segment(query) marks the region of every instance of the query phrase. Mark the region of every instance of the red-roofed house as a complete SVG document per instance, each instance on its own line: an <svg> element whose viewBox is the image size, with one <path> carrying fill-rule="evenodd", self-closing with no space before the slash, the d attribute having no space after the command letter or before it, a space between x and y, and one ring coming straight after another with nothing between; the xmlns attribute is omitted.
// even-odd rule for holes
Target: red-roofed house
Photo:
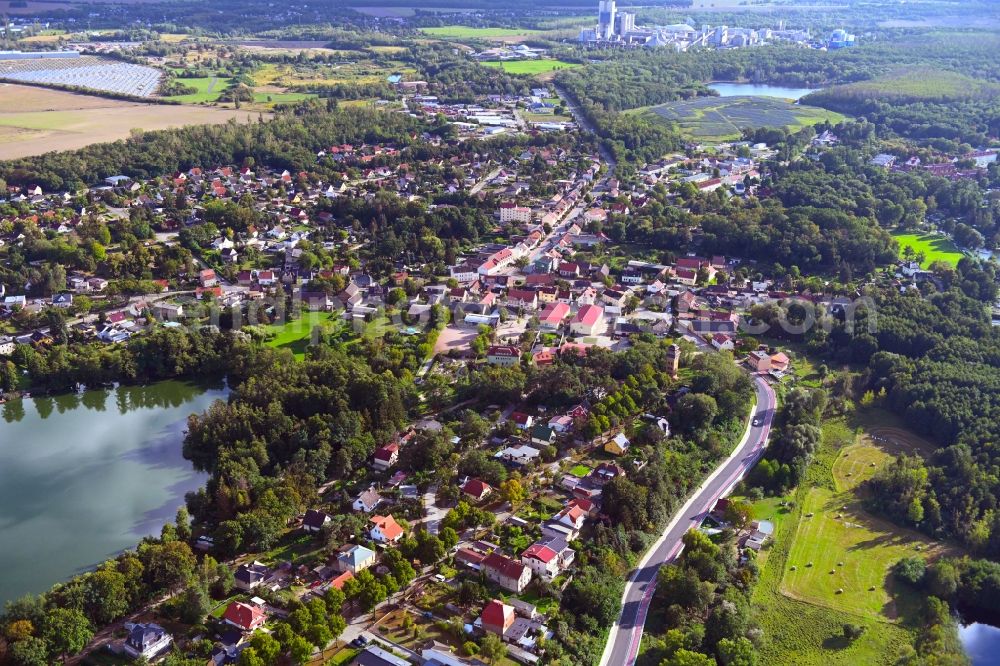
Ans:
<svg viewBox="0 0 1000 666"><path fill-rule="evenodd" d="M712 346L718 350L725 350L732 351L734 348L734 343L731 337L725 334L714 334L711 341Z"/></svg>
<svg viewBox="0 0 1000 666"><path fill-rule="evenodd" d="M492 491L492 487L480 479L474 478L468 480L461 488L462 494L478 502L486 498Z"/></svg>
<svg viewBox="0 0 1000 666"><path fill-rule="evenodd" d="M571 322L570 328L572 333L577 336L592 336L605 329L604 311L602 307L595 305L584 305L577 313Z"/></svg>
<svg viewBox="0 0 1000 666"><path fill-rule="evenodd" d="M346 571L335 577L331 582L331 586L336 589L342 590L346 582L354 578L354 574L350 571Z"/></svg>
<svg viewBox="0 0 1000 666"><path fill-rule="evenodd" d="M575 552L562 537L556 538L544 538L534 543L522 553L521 561L532 570L533 574L549 582L568 568L575 559Z"/></svg>
<svg viewBox="0 0 1000 666"><path fill-rule="evenodd" d="M393 442L376 449L373 455L373 460L372 464L375 469L382 471L388 470L398 461L399 451L399 445Z"/></svg>
<svg viewBox="0 0 1000 666"><path fill-rule="evenodd" d="M770 366L773 371L783 372L788 369L789 361L787 355L782 352L778 352L770 357Z"/></svg>
<svg viewBox="0 0 1000 666"><path fill-rule="evenodd" d="M218 284L218 280L215 271L212 269L206 269L199 272L199 282L202 287L211 287Z"/></svg>
<svg viewBox="0 0 1000 666"><path fill-rule="evenodd" d="M502 637L506 632L514 624L515 618L515 612L513 607L505 604L498 600L492 600L485 607L480 617L481 623L483 630L498 635Z"/></svg>
<svg viewBox="0 0 1000 666"><path fill-rule="evenodd" d="M571 262L564 262L559 265L558 271L561 277L568 278L577 278L580 274L580 269L578 264Z"/></svg>
<svg viewBox="0 0 1000 666"><path fill-rule="evenodd" d="M494 345L488 348L486 356L488 364L507 367L517 365L520 360L520 351L517 347L509 346Z"/></svg>
<svg viewBox="0 0 1000 666"><path fill-rule="evenodd" d="M483 560L481 568L486 577L506 590L516 593L521 593L530 582L532 573L530 569L522 563L497 553L492 553Z"/></svg>
<svg viewBox="0 0 1000 666"><path fill-rule="evenodd" d="M540 328L548 330L558 330L570 312L570 307L566 303L558 302L546 304L539 316L539 324Z"/></svg>
<svg viewBox="0 0 1000 666"><path fill-rule="evenodd" d="M266 615L261 607L240 602L232 602L226 609L223 618L226 623L238 628L245 632L251 632L262 626L266 620Z"/></svg>
<svg viewBox="0 0 1000 666"><path fill-rule="evenodd" d="M507 306L513 308L536 309L538 304L538 296L536 292L531 290L511 289L506 293L506 302Z"/></svg>
<svg viewBox="0 0 1000 666"><path fill-rule="evenodd" d="M523 412L515 411L510 415L510 419L514 422L517 427L523 430L529 429L533 424L534 420L532 416Z"/></svg>
<svg viewBox="0 0 1000 666"><path fill-rule="evenodd" d="M399 540L405 532L391 514L387 516L374 516L369 520L373 525L369 531L370 536L372 540L381 543L393 543Z"/></svg>

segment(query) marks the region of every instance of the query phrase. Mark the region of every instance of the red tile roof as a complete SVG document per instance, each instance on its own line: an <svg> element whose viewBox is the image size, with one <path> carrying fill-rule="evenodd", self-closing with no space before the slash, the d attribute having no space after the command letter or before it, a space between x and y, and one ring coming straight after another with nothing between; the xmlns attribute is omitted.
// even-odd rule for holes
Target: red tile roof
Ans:
<svg viewBox="0 0 1000 666"><path fill-rule="evenodd" d="M386 516L373 516L370 520L374 527L378 527L384 537L388 540L394 540L403 534L404 530L396 521L392 515Z"/></svg>
<svg viewBox="0 0 1000 666"><path fill-rule="evenodd" d="M514 611L513 607L506 605L498 600L491 600L485 607L481 615L482 624L497 627L506 628L513 619Z"/></svg>
<svg viewBox="0 0 1000 666"><path fill-rule="evenodd" d="M260 625L265 617L265 613L261 608L240 602L232 602L227 608L224 614L224 619L246 630L253 629Z"/></svg>
<svg viewBox="0 0 1000 666"><path fill-rule="evenodd" d="M478 478L470 479L462 486L462 492L476 498L480 498L489 493L492 489L490 485Z"/></svg>
<svg viewBox="0 0 1000 666"><path fill-rule="evenodd" d="M535 559L547 564L557 557L557 553L547 546L535 543L522 553L522 558L528 558Z"/></svg>
<svg viewBox="0 0 1000 666"><path fill-rule="evenodd" d="M483 567L497 571L506 578L516 579L520 578L525 568L523 564L505 556L496 553L492 553L483 560Z"/></svg>
<svg viewBox="0 0 1000 666"><path fill-rule="evenodd" d="M595 305L586 305L581 308L574 319L574 323L579 323L588 326L595 324L603 315L603 308Z"/></svg>

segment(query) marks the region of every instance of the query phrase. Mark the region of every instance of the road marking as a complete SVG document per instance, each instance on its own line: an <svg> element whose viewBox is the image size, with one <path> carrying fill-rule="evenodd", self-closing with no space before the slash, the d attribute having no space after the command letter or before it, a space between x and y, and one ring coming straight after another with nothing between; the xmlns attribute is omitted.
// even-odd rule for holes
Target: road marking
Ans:
<svg viewBox="0 0 1000 666"><path fill-rule="evenodd" d="M657 541L651 546L626 583L622 599L622 610L612 627L600 661L600 666L608 666L616 642L620 621L624 615L630 587L639 583L635 579L648 563L670 533L682 520L699 496L723 471L726 467L743 455L739 465L719 491L690 522L696 526L713 502L728 494L740 479L751 469L765 449L773 419L773 412L776 402L774 391L765 380L755 375L755 381L764 394L764 400L756 405L748 418L744 436L727 459L721 463L678 510ZM635 617L635 622L630 632L627 660L624 664L615 664L611 666L632 666L638 654L646 616L656 587L656 575L645 584ZM755 428L752 424L759 412L764 417L760 427L762 436L745 456L741 450L748 442ZM673 547L664 561L656 566L657 572L664 562L669 562L676 558L683 544L679 541Z"/></svg>

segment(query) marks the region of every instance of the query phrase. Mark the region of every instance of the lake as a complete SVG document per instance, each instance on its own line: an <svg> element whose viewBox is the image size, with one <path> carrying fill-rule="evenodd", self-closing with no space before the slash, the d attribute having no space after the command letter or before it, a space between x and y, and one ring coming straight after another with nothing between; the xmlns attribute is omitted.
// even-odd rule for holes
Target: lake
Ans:
<svg viewBox="0 0 1000 666"><path fill-rule="evenodd" d="M958 628L959 637L965 652L968 656L973 666L989 666L997 663L997 656L1000 652L1000 628L987 624L975 622L964 625L960 624Z"/></svg>
<svg viewBox="0 0 1000 666"><path fill-rule="evenodd" d="M758 96L797 100L815 91L815 89L801 88L795 88L763 84L716 82L707 85L707 87L719 93L721 97L744 96Z"/></svg>
<svg viewBox="0 0 1000 666"><path fill-rule="evenodd" d="M82 393L11 401L2 406L0 429L0 605L24 594L45 592L51 585L89 569L126 548L132 547L145 535L158 534L163 522L172 521L187 492L203 487L207 476L195 471L180 453L188 415L205 410L215 399L225 399L228 392L224 384L204 385L170 380L148 386L86 391Z"/></svg>

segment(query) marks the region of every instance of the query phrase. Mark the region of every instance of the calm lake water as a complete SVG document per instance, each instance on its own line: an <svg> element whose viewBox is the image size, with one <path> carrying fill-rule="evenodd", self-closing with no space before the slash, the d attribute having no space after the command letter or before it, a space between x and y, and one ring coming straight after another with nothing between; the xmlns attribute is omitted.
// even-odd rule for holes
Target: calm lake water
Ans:
<svg viewBox="0 0 1000 666"><path fill-rule="evenodd" d="M170 381L147 386L88 391L83 393L12 401L2 406L0 429L0 605L23 594L44 592L53 584L89 569L150 534L158 534L163 522L172 521L187 492L201 487L207 479L182 458L181 447L187 417L226 397L227 391L222 384L204 385Z"/></svg>
<svg viewBox="0 0 1000 666"><path fill-rule="evenodd" d="M719 93L721 97L742 96L763 96L797 100L812 92L816 89L796 88L759 84L718 82L709 84L707 87Z"/></svg>
<svg viewBox="0 0 1000 666"><path fill-rule="evenodd" d="M959 625L958 632L961 643L973 666L991 666L997 664L1000 653L1000 628L987 624L975 622L965 625Z"/></svg>

